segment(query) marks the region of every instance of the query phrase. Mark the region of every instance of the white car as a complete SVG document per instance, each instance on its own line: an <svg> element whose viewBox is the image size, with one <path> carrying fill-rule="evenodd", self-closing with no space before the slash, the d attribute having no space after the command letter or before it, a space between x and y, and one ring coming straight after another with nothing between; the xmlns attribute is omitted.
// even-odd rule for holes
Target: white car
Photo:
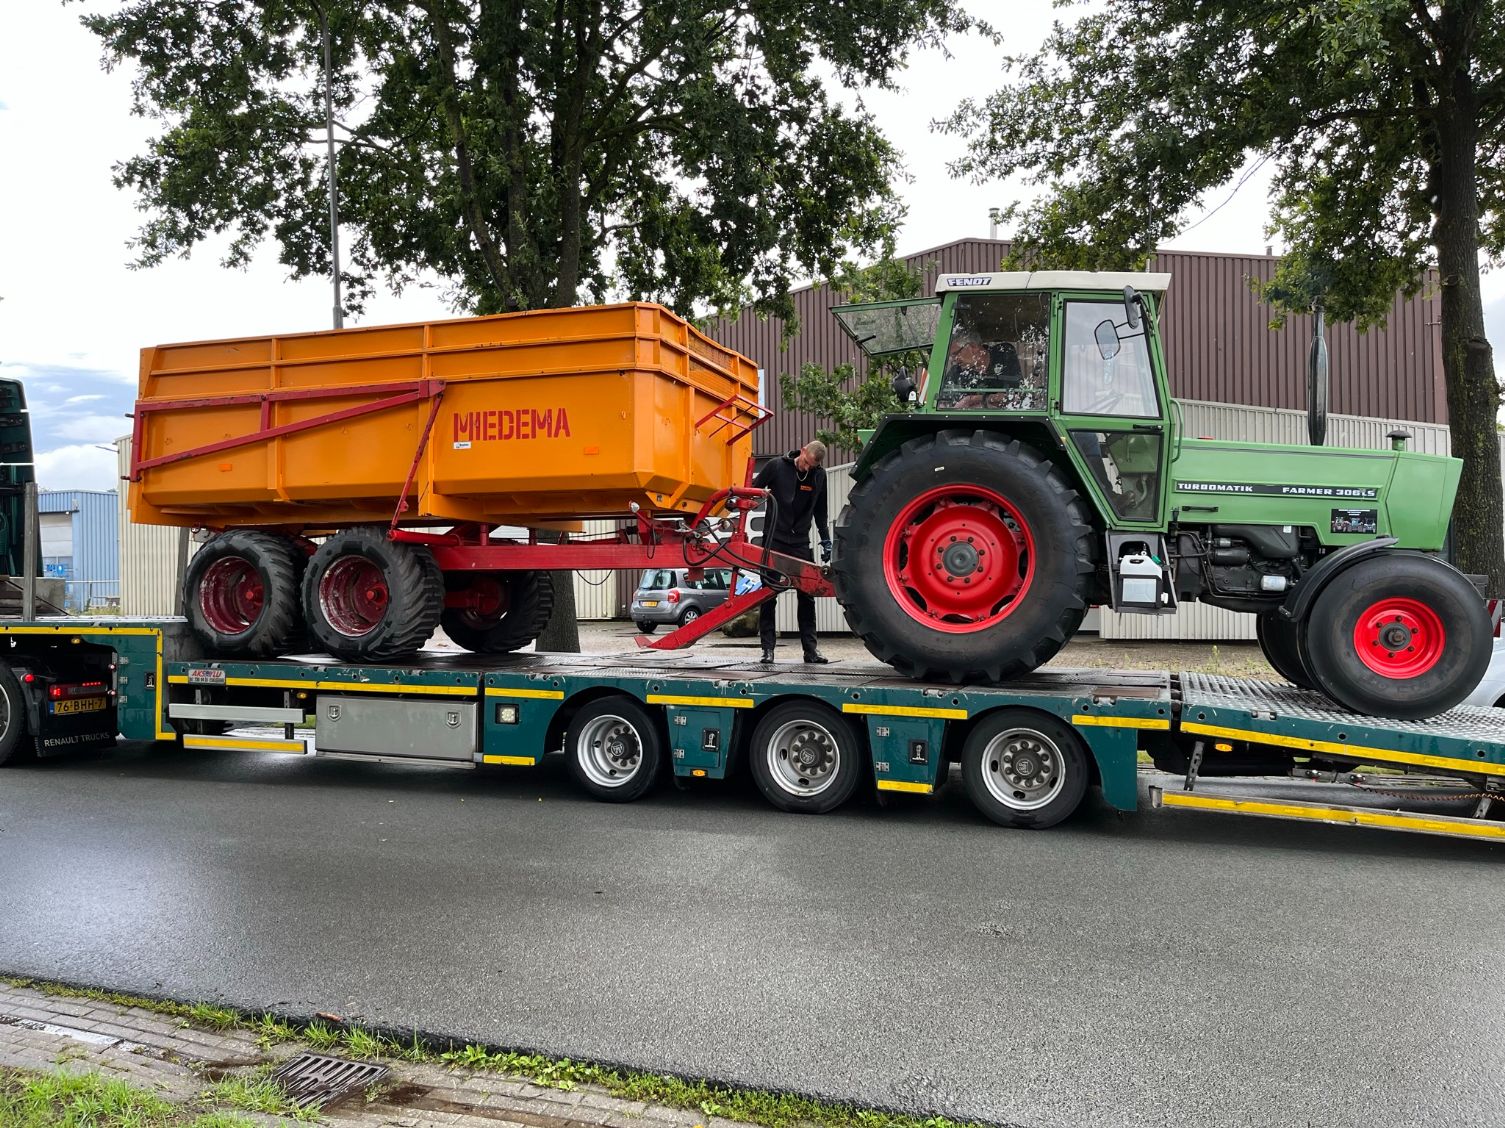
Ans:
<svg viewBox="0 0 1505 1128"><path fill-rule="evenodd" d="M1476 688L1462 703L1463 705L1505 708L1505 637L1495 636L1490 662L1484 675Z"/></svg>

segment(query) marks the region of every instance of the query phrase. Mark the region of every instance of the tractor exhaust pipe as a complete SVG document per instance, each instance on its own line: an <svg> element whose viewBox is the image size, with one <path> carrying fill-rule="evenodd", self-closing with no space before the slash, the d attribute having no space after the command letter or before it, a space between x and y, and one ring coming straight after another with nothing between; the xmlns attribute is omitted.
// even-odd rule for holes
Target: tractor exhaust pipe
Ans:
<svg viewBox="0 0 1505 1128"><path fill-rule="evenodd" d="M1307 392L1307 417L1309 440L1312 446L1323 446L1325 441L1329 395L1330 373L1328 348L1325 339L1325 312L1320 299L1315 306L1313 339L1309 350Z"/></svg>

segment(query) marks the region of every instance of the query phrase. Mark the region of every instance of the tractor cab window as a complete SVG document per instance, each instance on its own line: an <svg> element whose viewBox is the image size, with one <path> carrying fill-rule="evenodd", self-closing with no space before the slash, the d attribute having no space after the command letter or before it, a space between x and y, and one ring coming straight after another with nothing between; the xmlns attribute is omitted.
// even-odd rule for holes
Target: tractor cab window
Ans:
<svg viewBox="0 0 1505 1128"><path fill-rule="evenodd" d="M1138 329L1130 329L1124 322L1124 303L1115 301L1074 301L1066 303L1062 385L1063 406L1065 413L1144 418L1156 418L1160 415L1143 320Z"/></svg>
<svg viewBox="0 0 1505 1128"><path fill-rule="evenodd" d="M958 296L936 406L943 410L1042 411L1046 408L1046 372L1049 338L1050 306L1047 294L981 293Z"/></svg>

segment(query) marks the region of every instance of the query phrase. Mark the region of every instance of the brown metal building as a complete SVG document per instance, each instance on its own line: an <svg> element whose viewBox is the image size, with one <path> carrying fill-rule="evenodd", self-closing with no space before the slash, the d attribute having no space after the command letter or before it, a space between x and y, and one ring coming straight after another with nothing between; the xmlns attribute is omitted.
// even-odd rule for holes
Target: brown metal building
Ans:
<svg viewBox="0 0 1505 1128"><path fill-rule="evenodd" d="M1307 354L1312 330L1310 317L1292 317L1280 332L1269 329L1271 310L1250 291L1249 280L1271 278L1277 261L1274 257L1166 251L1157 254L1147 269L1172 273L1162 323L1172 393L1182 399L1304 410ZM1441 360L1438 298L1426 294L1410 300L1397 299L1386 327L1361 334L1348 325L1330 326L1331 412L1384 419L1445 423L1447 419ZM754 359L764 370L767 405L775 410L775 417L756 432L758 456L781 453L813 437L815 423L800 414L782 411L776 380L810 361L829 368L848 362L861 366L861 356L827 311L840 298L822 285L794 292L800 331L785 344L783 323L746 314L736 321L721 321L711 333L716 339ZM906 261L924 271L928 288L938 273L997 271L1008 250L1007 242L969 238L907 256Z"/></svg>

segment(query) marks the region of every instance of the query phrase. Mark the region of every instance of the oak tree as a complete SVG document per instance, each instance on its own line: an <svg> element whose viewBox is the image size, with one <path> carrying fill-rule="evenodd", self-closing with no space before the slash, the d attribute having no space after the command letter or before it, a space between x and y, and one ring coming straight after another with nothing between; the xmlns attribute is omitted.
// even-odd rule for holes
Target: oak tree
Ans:
<svg viewBox="0 0 1505 1128"><path fill-rule="evenodd" d="M1020 173L1049 189L1035 201L1008 210L1017 228L1014 258L1068 267L1133 268L1182 227L1188 209L1256 160L1274 167L1271 231L1290 248L1263 293L1279 310L1308 312L1320 299L1330 318L1380 324L1397 291L1416 293L1433 268L1440 292L1442 351L1453 452L1465 461L1453 526L1455 559L1465 571L1488 574L1495 594L1505 589L1500 466L1495 424L1502 397L1483 323L1480 262L1498 262L1505 250L1505 5L1497 0L1312 0L1298 4L1261 0L1112 0L1054 28L1041 51L1007 60L1007 82L992 96L966 102L944 127L968 137L972 146L953 171L986 180Z"/></svg>

